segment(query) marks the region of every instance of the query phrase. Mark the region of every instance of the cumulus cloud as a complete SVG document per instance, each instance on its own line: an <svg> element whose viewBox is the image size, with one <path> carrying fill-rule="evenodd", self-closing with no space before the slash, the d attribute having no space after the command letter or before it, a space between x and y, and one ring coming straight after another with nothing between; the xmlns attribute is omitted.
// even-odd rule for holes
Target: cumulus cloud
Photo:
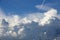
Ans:
<svg viewBox="0 0 60 40"><path fill-rule="evenodd" d="M6 21L9 22L9 27L13 28L15 25L19 25L20 17L17 15L13 15L9 17L7 17Z"/></svg>
<svg viewBox="0 0 60 40"><path fill-rule="evenodd" d="M4 35L4 36L8 36L17 37L17 33L13 31L7 31Z"/></svg>
<svg viewBox="0 0 60 40"><path fill-rule="evenodd" d="M52 8L50 9L50 8L48 8L49 10L47 12L41 13L40 12L37 12L37 13L32 13L25 16L25 17L22 18L21 16L18 16L18 15L10 15L10 16L5 15L4 12L0 9L0 13L1 15L0 15L0 36L3 36L4 35L4 36L12 36L12 37L18 37L19 36L23 38L24 34L25 36L30 36L29 34L31 34L31 37L33 35L33 32L39 32L40 29L39 29L39 27L44 26L45 27L46 24L50 24L51 23L51 19L53 19L54 20L56 16L58 18L58 16L57 16L57 10L56 9L52 9ZM43 34L47 34L47 32L44 32ZM28 32L28 34L26 32ZM38 33L36 33L37 35ZM37 38L34 36L35 38ZM35 36L35 33L34 33ZM40 26L38 27L38 26ZM15 28L16 27L16 29ZM40 7L40 6L39 6ZM5 25L4 25L5 24ZM38 25L37 25L38 24ZM29 28L28 28L29 27ZM32 28L31 27L32 27ZM36 29L36 30L35 30ZM35 30L35 31L34 30ZM17 32L16 32L17 31ZM32 32L32 33L31 32ZM41 34L41 33L40 33Z"/></svg>
<svg viewBox="0 0 60 40"><path fill-rule="evenodd" d="M50 19L52 19L56 16L57 12L57 10L53 9L52 9L47 12L43 14L45 15L43 19L41 19L40 24L43 25L50 23Z"/></svg>

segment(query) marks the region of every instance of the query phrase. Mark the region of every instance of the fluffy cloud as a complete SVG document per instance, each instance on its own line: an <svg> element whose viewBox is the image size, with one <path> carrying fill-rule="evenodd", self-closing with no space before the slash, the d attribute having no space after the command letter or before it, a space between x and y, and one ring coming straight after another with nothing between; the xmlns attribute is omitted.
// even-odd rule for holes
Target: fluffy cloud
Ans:
<svg viewBox="0 0 60 40"><path fill-rule="evenodd" d="M17 37L17 33L13 31L7 31L4 35L4 36L8 36Z"/></svg>
<svg viewBox="0 0 60 40"><path fill-rule="evenodd" d="M13 28L15 25L19 25L19 23L20 19L18 15L12 15L14 16L7 17L6 21L7 20L8 23L9 21L9 27Z"/></svg>
<svg viewBox="0 0 60 40"><path fill-rule="evenodd" d="M56 16L57 12L57 10L53 9L52 9L47 12L43 14L45 15L43 19L41 19L40 24L43 25L50 23L50 19L52 19Z"/></svg>
<svg viewBox="0 0 60 40"><path fill-rule="evenodd" d="M22 18L21 16L18 16L18 15L10 15L10 16L6 16L3 11L0 9L0 14L2 14L0 15L0 36L12 36L12 37L19 37L23 39L24 36L30 36L31 35L32 37L36 38L36 37L39 37L37 36L40 33L41 34L39 31L40 30L40 27L44 26L45 27L45 25L50 24L51 23L51 19L53 19L54 20L56 16L57 18L59 18L57 17L57 10L56 9L52 9L52 8L47 11L48 12L40 13L38 12L38 13L32 13L25 16L25 17ZM42 35L44 34L45 36L48 33L44 31L44 32L42 32L43 34ZM36 36L32 36L32 35L38 34ZM34 33L34 32L37 32L37 33ZM33 32L31 33L31 32ZM4 24L5 24L5 25ZM16 29L15 29L16 28ZM43 30L44 30L44 29ZM49 29L48 29L49 30ZM34 34L33 34L34 33ZM25 38L26 38L26 37Z"/></svg>

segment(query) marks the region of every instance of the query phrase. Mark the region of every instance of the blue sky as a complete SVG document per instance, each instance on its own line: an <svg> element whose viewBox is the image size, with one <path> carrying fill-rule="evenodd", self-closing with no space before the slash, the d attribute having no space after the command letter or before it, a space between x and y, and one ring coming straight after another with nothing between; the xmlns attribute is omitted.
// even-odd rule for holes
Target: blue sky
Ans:
<svg viewBox="0 0 60 40"><path fill-rule="evenodd" d="M41 12L41 10L39 10L34 6L39 5L41 5L43 1L44 0L0 0L0 7L3 9L6 14L10 13L11 14L17 14L21 15L22 14L26 14L30 12ZM58 10L59 13L60 9L60 0L45 0L44 5L46 5L52 8L54 8Z"/></svg>

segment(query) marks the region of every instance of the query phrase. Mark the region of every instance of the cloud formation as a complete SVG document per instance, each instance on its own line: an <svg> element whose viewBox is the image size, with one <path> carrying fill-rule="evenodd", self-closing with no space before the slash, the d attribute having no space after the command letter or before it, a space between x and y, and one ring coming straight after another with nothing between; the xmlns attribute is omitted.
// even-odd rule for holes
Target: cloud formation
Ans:
<svg viewBox="0 0 60 40"><path fill-rule="evenodd" d="M37 5L35 6L37 9L47 11L51 9L52 8L46 5L40 4L42 5Z"/></svg>
<svg viewBox="0 0 60 40"><path fill-rule="evenodd" d="M7 37L7 36L10 36L10 37L16 37L17 38L17 37L21 39L23 39L23 37L25 37L27 35L27 36L30 36L30 34L33 35L33 32L37 32L37 33L35 33L34 35L37 34L38 35L40 33L41 34L39 31L40 30L40 27L43 27L44 26L45 27L45 25L49 25L51 23L51 19L55 20L55 17L59 18L57 17L57 10L56 9L53 9L52 8L46 12L48 12L40 13L38 12L38 13L29 14L22 18L21 16L18 16L18 15L10 15L10 16L6 16L3 11L0 9L0 14L2 14L0 15L0 37L5 36ZM43 34L48 34L46 32L43 32L43 34L39 36L42 36ZM32 36L36 38L36 36ZM44 29L43 29L44 30ZM38 31L38 32L37 32ZM31 32L32 32L32 33ZM38 37L38 36L37 37Z"/></svg>
<svg viewBox="0 0 60 40"><path fill-rule="evenodd" d="M43 25L50 23L50 19L52 19L56 16L57 12L57 10L53 9L49 10L48 12L44 13L44 18L42 19L41 20L40 24Z"/></svg>

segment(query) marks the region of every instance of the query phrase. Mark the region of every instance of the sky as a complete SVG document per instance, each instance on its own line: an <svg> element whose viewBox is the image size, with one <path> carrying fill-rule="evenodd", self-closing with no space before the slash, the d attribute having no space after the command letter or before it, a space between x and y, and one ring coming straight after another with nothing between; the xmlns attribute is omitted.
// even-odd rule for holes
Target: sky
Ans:
<svg viewBox="0 0 60 40"><path fill-rule="evenodd" d="M43 1L45 0L5 0L0 0L0 6L4 11L5 12L7 13L5 14L18 14L19 15L24 14L28 14L30 12L42 12L47 10L41 10L40 8L40 10L35 7L37 5L41 5L43 2L43 4L44 5L49 6L49 7L57 9L59 12L60 10L60 0L46 0L45 1L44 4Z"/></svg>
<svg viewBox="0 0 60 40"><path fill-rule="evenodd" d="M60 40L60 0L0 0L0 39L3 40Z"/></svg>

